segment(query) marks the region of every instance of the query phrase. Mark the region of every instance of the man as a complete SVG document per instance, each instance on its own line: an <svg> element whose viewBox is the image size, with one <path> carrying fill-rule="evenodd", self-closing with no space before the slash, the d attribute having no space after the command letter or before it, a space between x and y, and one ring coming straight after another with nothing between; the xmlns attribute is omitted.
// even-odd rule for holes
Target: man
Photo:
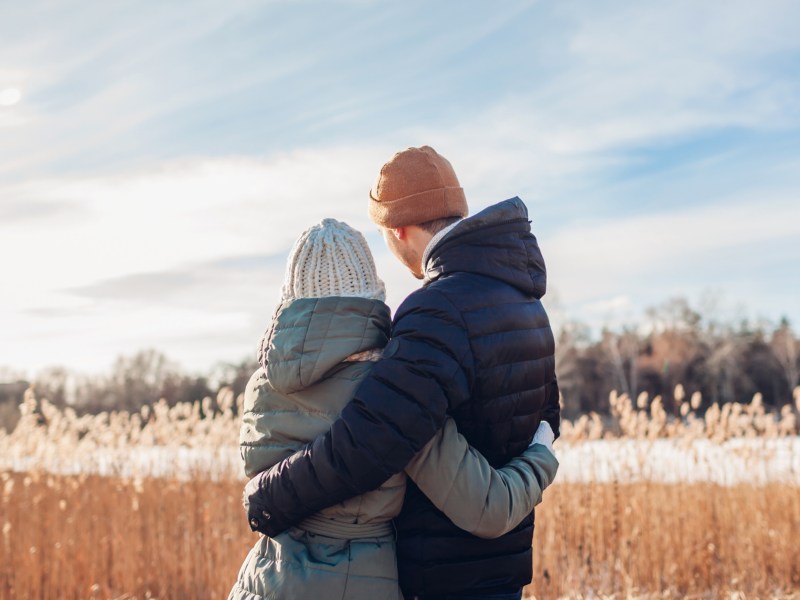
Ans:
<svg viewBox="0 0 800 600"><path fill-rule="evenodd" d="M250 482L244 492L251 528L273 536L322 508L373 489L403 468L440 428L446 415L452 416L465 438L497 468L525 450L542 419L557 433L559 421L558 392L554 370L554 339L541 299L546 289L545 264L529 225L526 208L518 197L502 202L469 218L465 195L449 162L428 146L401 151L384 165L370 195L370 217L381 229L389 249L424 285L399 306L384 354L326 435ZM407 598L520 598L522 587L531 581L533 514L510 532L496 539L479 539L458 528L409 481L403 509L396 521L400 583Z"/></svg>

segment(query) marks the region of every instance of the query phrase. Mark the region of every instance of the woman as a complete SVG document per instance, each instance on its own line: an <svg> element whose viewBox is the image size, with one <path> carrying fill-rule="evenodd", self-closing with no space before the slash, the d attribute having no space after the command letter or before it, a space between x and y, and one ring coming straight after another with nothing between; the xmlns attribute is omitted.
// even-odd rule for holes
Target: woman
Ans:
<svg viewBox="0 0 800 600"><path fill-rule="evenodd" d="M262 537L248 554L229 598L247 600L290 598L343 598L400 599L392 522L402 507L407 475L458 526L480 537L497 537L514 528L540 502L543 489L554 479L558 464L552 452L553 431L544 422L527 451L501 469L495 469L459 435L451 419L411 462L404 473L395 475L376 490L325 509L274 538ZM258 369L247 384L239 444L246 474L251 477L289 456L326 431L349 400L388 340L390 321L383 282L378 278L368 245L360 233L335 219L326 219L302 233L289 255L281 300L261 344Z"/></svg>

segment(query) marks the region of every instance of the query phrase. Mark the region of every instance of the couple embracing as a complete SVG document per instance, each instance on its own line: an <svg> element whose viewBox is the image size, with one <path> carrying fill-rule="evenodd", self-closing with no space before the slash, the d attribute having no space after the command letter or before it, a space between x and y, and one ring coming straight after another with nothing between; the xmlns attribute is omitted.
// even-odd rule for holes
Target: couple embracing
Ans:
<svg viewBox="0 0 800 600"><path fill-rule="evenodd" d="M229 598L242 600L301 599L519 599L532 576L533 510L559 467L551 446L559 426L559 396L554 370L554 338L541 300L546 288L545 265L521 199L511 198L469 217L466 198L450 163L428 146L401 151L384 165L370 194L369 212L390 250L423 284L400 305L393 320L385 303L385 290L364 237L346 224L329 218L303 232L290 253L280 302L259 349L260 366L247 385L239 446L249 480L243 497L251 529L263 534L246 558Z"/></svg>

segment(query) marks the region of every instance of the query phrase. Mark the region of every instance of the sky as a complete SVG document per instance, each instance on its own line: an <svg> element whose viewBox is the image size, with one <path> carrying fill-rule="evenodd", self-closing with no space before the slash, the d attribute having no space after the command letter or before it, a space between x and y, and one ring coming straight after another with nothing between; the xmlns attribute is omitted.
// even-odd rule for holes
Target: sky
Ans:
<svg viewBox="0 0 800 600"><path fill-rule="evenodd" d="M437 2L196 0L192 2L33 0L0 3L0 364L29 375L51 364L99 374L119 355L156 347L187 370L200 372L219 362L250 358L276 304L288 249L302 230L326 217L336 217L365 232L394 308L419 285L389 254L367 214L368 191L383 163L400 149L428 144L452 161L473 212L515 195L524 200L548 267L547 307L556 328L575 320L597 329L640 322L647 307L680 296L724 319L800 320L800 3L790 0L550 2Z"/></svg>

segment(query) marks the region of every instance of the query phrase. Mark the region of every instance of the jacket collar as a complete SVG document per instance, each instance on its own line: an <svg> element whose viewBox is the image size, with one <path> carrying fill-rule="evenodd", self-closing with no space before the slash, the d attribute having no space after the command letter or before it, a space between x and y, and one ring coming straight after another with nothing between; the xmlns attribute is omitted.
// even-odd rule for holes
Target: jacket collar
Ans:
<svg viewBox="0 0 800 600"><path fill-rule="evenodd" d="M423 254L422 263L424 265L426 264L431 252L446 235L455 228L462 219L444 228L433 236L427 245Z"/></svg>

